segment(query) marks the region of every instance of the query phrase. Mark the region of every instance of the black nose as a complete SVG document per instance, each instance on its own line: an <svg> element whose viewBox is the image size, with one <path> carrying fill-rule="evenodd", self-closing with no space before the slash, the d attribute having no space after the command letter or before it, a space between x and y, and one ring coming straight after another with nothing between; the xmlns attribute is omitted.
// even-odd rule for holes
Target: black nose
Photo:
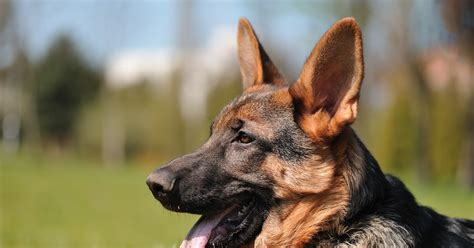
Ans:
<svg viewBox="0 0 474 248"><path fill-rule="evenodd" d="M146 181L146 183L154 195L166 193L168 193L172 191L176 180L176 175L166 168L160 168L154 172L149 175Z"/></svg>

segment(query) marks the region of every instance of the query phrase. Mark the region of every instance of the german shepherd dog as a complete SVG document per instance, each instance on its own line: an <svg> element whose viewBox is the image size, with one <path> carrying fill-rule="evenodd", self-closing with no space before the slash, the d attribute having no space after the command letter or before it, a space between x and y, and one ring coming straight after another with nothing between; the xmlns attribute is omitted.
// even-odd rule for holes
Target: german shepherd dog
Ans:
<svg viewBox="0 0 474 248"><path fill-rule="evenodd" d="M358 102L364 71L361 29L353 18L344 18L333 25L322 37L310 54L297 81L289 85L262 47L249 22L240 18L238 29L238 50L244 93L235 99L220 112L213 122L209 139L194 152L176 159L149 175L147 183L155 198L168 210L202 215L182 243L181 247L406 247L474 247L474 221L446 217L418 204L402 182L393 176L383 174L378 164L350 126L357 118Z"/></svg>

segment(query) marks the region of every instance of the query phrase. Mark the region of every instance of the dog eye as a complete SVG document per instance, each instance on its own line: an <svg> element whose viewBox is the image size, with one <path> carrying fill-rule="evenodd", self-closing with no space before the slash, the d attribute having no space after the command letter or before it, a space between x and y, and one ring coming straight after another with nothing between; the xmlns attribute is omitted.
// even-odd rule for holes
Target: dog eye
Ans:
<svg viewBox="0 0 474 248"><path fill-rule="evenodd" d="M252 142L253 140L254 142L254 138L247 134L247 133L240 131L236 140L240 143L247 144Z"/></svg>

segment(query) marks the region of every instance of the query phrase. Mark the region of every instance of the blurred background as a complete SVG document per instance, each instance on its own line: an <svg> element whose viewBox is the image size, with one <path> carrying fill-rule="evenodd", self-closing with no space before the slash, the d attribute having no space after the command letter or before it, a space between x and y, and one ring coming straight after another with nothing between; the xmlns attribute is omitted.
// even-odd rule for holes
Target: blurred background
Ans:
<svg viewBox="0 0 474 248"><path fill-rule="evenodd" d="M296 79L305 59L321 35L337 20L346 16L355 16L363 29L366 72L361 99L360 116L354 128L385 170L402 178L420 202L451 216L474 219L474 1L462 0L377 1L373 0L341 1L105 1L54 1L0 0L0 247L172 247L178 245L197 217L165 211L153 198L144 182L149 172L172 158L191 151L207 139L210 121L224 105L242 91L236 49L236 28L239 16L245 16L250 20L268 53L291 82Z"/></svg>

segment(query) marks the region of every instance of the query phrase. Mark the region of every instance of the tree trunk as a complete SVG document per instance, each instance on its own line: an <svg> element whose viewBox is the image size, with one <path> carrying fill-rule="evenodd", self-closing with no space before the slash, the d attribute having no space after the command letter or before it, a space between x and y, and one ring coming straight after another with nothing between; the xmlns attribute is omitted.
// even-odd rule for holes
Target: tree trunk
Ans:
<svg viewBox="0 0 474 248"><path fill-rule="evenodd" d="M430 128L431 124L430 121L431 117L430 116L431 92L424 78L419 64L412 58L410 62L411 63L410 68L415 78L417 98L418 108L417 129L418 133L417 142L417 155L416 173L417 179L423 182L427 182L431 181L432 177L430 161L429 154L429 144Z"/></svg>
<svg viewBox="0 0 474 248"><path fill-rule="evenodd" d="M470 190L474 190L474 106L474 86L471 81L467 103L466 132L466 141L465 158L459 169L458 178L461 183L466 189ZM474 64L472 57L470 61L471 71L470 69L471 75L470 77L472 81L474 79L472 73L474 69Z"/></svg>

